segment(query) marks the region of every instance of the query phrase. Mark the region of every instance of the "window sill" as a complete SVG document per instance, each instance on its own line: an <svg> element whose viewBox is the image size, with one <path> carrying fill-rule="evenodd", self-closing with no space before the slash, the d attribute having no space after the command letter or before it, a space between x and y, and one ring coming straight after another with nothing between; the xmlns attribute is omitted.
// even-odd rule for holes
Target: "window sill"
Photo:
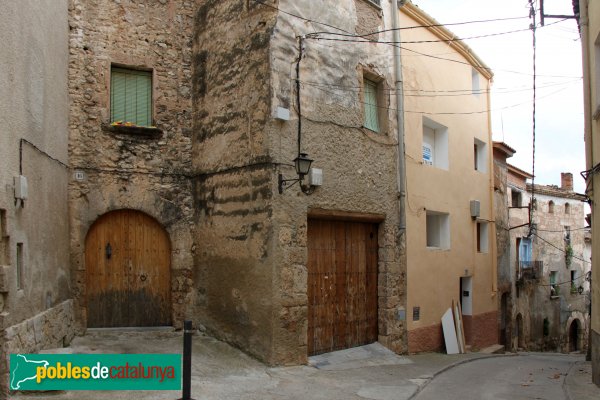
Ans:
<svg viewBox="0 0 600 400"><path fill-rule="evenodd" d="M451 249L447 248L435 247L431 246L427 246L426 249L432 251L448 251Z"/></svg>
<svg viewBox="0 0 600 400"><path fill-rule="evenodd" d="M104 131L116 134L126 135L140 138L155 139L162 137L163 133L161 129L153 127L129 126L120 125L102 124L102 128Z"/></svg>

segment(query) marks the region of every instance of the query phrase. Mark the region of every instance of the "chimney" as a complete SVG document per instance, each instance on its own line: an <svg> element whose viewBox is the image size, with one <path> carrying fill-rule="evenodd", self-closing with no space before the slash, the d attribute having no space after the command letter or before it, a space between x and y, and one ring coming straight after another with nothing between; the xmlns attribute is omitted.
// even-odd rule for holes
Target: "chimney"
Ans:
<svg viewBox="0 0 600 400"><path fill-rule="evenodd" d="M571 191L573 191L573 177L572 173L561 173L561 189Z"/></svg>

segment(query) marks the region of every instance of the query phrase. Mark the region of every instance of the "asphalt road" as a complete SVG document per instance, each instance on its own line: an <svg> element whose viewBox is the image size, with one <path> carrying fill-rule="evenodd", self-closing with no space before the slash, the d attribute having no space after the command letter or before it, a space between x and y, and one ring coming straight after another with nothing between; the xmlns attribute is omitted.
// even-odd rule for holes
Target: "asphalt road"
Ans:
<svg viewBox="0 0 600 400"><path fill-rule="evenodd" d="M569 399L563 387L563 383L571 368L580 358L568 355L554 354L527 353L515 357L493 358L478 360L455 367L435 377L414 399L419 400L437 400L441 399L450 400L502 400L507 399L514 400L529 399L560 400Z"/></svg>

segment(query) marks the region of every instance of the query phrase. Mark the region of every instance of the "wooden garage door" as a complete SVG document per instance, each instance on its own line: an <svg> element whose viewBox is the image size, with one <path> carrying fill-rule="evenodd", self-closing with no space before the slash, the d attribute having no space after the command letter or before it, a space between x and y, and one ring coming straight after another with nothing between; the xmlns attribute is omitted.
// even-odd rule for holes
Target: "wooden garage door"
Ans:
<svg viewBox="0 0 600 400"><path fill-rule="evenodd" d="M309 300L308 317L308 354L313 355L363 345L376 341L378 332L377 299L377 255L378 251L377 232L377 224L341 221L309 220L308 227L308 296Z"/></svg>
<svg viewBox="0 0 600 400"><path fill-rule="evenodd" d="M118 210L103 215L93 224L86 238L85 251L87 318L89 327L163 326L171 324L170 279L170 242L167 233L157 221L145 214L134 210Z"/></svg>

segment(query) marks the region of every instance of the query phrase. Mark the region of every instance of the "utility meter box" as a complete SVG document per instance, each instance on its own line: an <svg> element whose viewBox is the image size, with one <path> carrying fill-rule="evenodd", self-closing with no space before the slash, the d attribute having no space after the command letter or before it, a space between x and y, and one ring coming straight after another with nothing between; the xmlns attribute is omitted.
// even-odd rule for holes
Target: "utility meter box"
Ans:
<svg viewBox="0 0 600 400"><path fill-rule="evenodd" d="M28 186L26 177L22 175L19 175L14 177L14 183L15 199L26 200L28 197Z"/></svg>
<svg viewBox="0 0 600 400"><path fill-rule="evenodd" d="M472 218L473 219L477 219L480 215L480 201L478 200L471 200L470 203L470 214Z"/></svg>
<svg viewBox="0 0 600 400"><path fill-rule="evenodd" d="M308 175L308 180L310 185L313 186L322 186L323 182L323 169L311 168Z"/></svg>

